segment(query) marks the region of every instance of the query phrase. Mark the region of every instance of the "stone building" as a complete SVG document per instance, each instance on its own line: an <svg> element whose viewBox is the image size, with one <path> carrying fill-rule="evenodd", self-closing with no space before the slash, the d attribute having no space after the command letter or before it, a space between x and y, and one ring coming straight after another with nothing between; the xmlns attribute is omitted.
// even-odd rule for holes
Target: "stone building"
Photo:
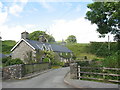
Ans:
<svg viewBox="0 0 120 90"><path fill-rule="evenodd" d="M59 56L59 60L62 62L69 62L73 59L71 58L72 56L72 51L70 50L66 47L62 45L52 44L48 43L46 38L43 37L45 36L40 36L39 39L39 41L30 40L29 37L29 33L25 31L26 32L21 33L21 40L17 42L17 44L11 49L12 53L12 59L19 58L25 62L23 63L27 63L26 59L27 61L27 59L38 60L41 62L41 61L44 56L44 54L42 57L41 53L42 55L42 52L40 52L45 50L54 52ZM68 55L69 53L70 57L63 57L63 53L64 55Z"/></svg>

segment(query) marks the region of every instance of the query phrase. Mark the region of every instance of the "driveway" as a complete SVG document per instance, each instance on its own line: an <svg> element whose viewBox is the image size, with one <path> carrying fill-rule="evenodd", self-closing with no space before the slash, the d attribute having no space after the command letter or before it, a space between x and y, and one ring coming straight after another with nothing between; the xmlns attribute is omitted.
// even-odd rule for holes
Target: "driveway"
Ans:
<svg viewBox="0 0 120 90"><path fill-rule="evenodd" d="M36 77L29 79L23 80L5 81L2 83L2 87L5 88L72 88L72 87L64 83L64 77L69 70L69 67L65 68L62 68L56 69L40 75Z"/></svg>

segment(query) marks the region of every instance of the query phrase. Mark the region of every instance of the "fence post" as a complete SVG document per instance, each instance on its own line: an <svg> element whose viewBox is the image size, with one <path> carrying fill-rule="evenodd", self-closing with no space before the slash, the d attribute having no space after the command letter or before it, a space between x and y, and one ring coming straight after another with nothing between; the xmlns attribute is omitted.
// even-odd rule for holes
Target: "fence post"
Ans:
<svg viewBox="0 0 120 90"><path fill-rule="evenodd" d="M78 78L80 81L80 75L81 77L80 73L81 75L80 70L80 66L78 66Z"/></svg>
<svg viewBox="0 0 120 90"><path fill-rule="evenodd" d="M103 73L103 79L105 82L105 78L104 71L105 71L104 66L102 71Z"/></svg>

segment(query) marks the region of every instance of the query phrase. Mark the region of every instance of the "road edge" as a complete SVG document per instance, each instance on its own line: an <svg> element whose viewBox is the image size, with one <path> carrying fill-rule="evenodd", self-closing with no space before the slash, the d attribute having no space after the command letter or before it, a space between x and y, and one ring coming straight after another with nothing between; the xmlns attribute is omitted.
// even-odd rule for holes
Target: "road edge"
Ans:
<svg viewBox="0 0 120 90"><path fill-rule="evenodd" d="M32 78L37 76L48 72L53 70L54 69L50 69L37 73L35 73L31 75L20 78L17 80L23 80Z"/></svg>
<svg viewBox="0 0 120 90"><path fill-rule="evenodd" d="M79 87L75 85L74 85L67 80L67 79L71 79L70 78L68 75L70 74L70 71L68 71L64 77L64 83L65 83L75 88L81 88L82 90L83 87ZM84 88L85 88L86 87L84 87Z"/></svg>

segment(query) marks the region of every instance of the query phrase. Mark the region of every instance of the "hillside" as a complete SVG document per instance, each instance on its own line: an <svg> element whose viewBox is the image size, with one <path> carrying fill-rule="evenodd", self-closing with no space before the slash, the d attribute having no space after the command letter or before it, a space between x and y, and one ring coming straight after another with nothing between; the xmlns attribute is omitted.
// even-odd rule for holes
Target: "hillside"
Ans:
<svg viewBox="0 0 120 90"><path fill-rule="evenodd" d="M87 57L87 58L91 60L92 59L96 58L96 56L95 55L90 53L90 47L89 49L90 44L89 43L85 44L75 43L71 44L66 44L66 47L70 49L72 52L73 50L74 55L75 55L77 60L85 59L84 58L86 55Z"/></svg>
<svg viewBox="0 0 120 90"><path fill-rule="evenodd" d="M0 50L0 53L6 54L10 54L11 52L10 51L12 47L16 44L16 41L10 40L4 40L6 41L2 41L2 53Z"/></svg>

